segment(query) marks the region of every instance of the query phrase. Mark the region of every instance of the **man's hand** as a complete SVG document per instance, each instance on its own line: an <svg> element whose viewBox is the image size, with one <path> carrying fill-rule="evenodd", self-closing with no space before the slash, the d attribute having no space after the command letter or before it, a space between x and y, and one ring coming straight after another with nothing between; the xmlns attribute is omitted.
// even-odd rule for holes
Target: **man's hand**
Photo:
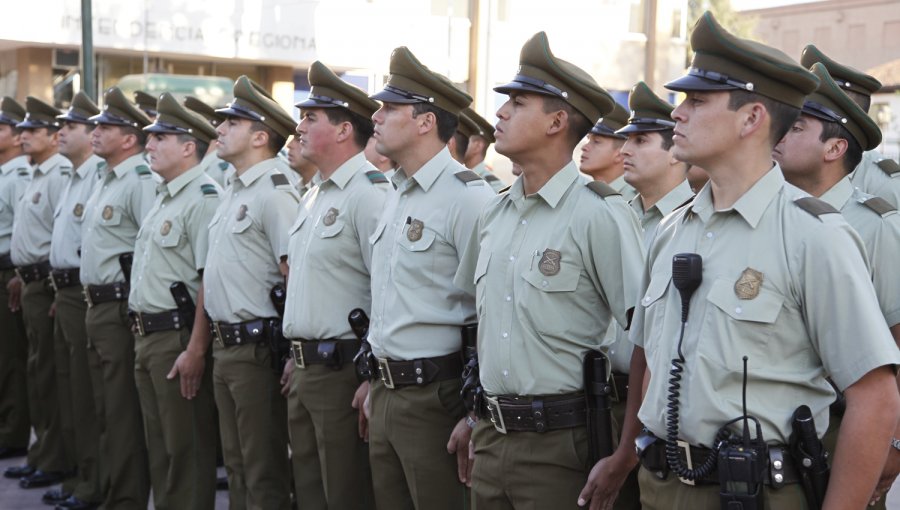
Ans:
<svg viewBox="0 0 900 510"><path fill-rule="evenodd" d="M8 306L11 312L16 312L20 311L21 307L22 280L17 276L14 276L7 284L6 288L9 293Z"/></svg>
<svg viewBox="0 0 900 510"><path fill-rule="evenodd" d="M590 510L611 510L621 488L630 472L637 464L637 458L635 454L620 447L612 455L601 460L595 464L590 473L586 484L579 495L578 506L585 507L590 501Z"/></svg>
<svg viewBox="0 0 900 510"><path fill-rule="evenodd" d="M367 442L368 442L368 423L369 411L368 407L369 385L369 381L363 381L356 391L351 403L351 407L358 410L358 431L360 438Z"/></svg>
<svg viewBox="0 0 900 510"><path fill-rule="evenodd" d="M281 385L281 394L286 397L289 394L291 385L292 377L295 365L293 358L287 358L280 381Z"/></svg>
<svg viewBox="0 0 900 510"><path fill-rule="evenodd" d="M185 350L177 357L173 366L167 376L168 381L180 376L181 395L185 398L189 400L194 398L199 390L205 367L205 356L202 354L197 354L189 350Z"/></svg>
<svg viewBox="0 0 900 510"><path fill-rule="evenodd" d="M460 482L465 484L471 487L471 474L474 463L474 455L470 455L470 446L472 430L469 426L464 416L456 425L453 430L447 445L447 451L451 454L456 454L458 467L458 477Z"/></svg>
<svg viewBox="0 0 900 510"><path fill-rule="evenodd" d="M875 490L869 502L870 506L874 504L886 495L891 488L900 471L900 452L892 447Z"/></svg>

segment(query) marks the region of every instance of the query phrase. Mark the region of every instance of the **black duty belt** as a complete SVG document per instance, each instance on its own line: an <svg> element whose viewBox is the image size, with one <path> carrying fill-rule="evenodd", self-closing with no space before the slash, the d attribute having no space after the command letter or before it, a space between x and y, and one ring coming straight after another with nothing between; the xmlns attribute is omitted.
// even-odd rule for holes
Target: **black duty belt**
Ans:
<svg viewBox="0 0 900 510"><path fill-rule="evenodd" d="M84 286L84 297L89 308L107 302L127 300L129 295L129 284L126 282L113 282L115 283L100 285L88 285Z"/></svg>
<svg viewBox="0 0 900 510"><path fill-rule="evenodd" d="M577 427L586 425L587 410L584 394L579 393L563 395L541 396L484 396L484 407L479 414L481 418L490 419L497 432L504 434L510 431L526 431L542 433L550 431Z"/></svg>
<svg viewBox="0 0 900 510"><path fill-rule="evenodd" d="M52 286L57 290L64 288L76 286L80 285L80 272L79 268L73 268L69 269L52 269L49 275Z"/></svg>
<svg viewBox="0 0 900 510"><path fill-rule="evenodd" d="M346 340L336 339L321 340L291 339L291 354L297 367L303 369L312 364L320 364L332 367L337 370L342 368L345 363L350 363L361 347L360 339L350 339Z"/></svg>
<svg viewBox="0 0 900 510"><path fill-rule="evenodd" d="M386 358L377 358L379 374L386 388L393 389L400 386L416 385L421 386L434 382L453 379L461 379L463 364L460 352L455 352L448 355L430 358L423 358L406 361L397 361Z"/></svg>
<svg viewBox="0 0 900 510"><path fill-rule="evenodd" d="M12 262L10 253L0 255L0 270L8 270L15 269L15 265Z"/></svg>
<svg viewBox="0 0 900 510"><path fill-rule="evenodd" d="M142 337L152 333L164 331L179 330L187 327L190 322L176 309L152 314L139 312L129 311L129 315L136 330Z"/></svg>
<svg viewBox="0 0 900 510"><path fill-rule="evenodd" d="M281 320L276 318L270 318L268 319L256 319L235 323L229 323L214 321L210 321L210 330L216 342L225 347L249 344L256 344L265 342L269 339L268 334L276 328L281 328Z"/></svg>
<svg viewBox="0 0 900 510"><path fill-rule="evenodd" d="M781 445L769 445L769 469L764 483L772 488L800 482L800 478L797 467L788 447ZM658 478L664 479L670 474L666 458L666 441L658 437L655 442L649 445L640 456L641 465ZM677 442L683 464L689 466L698 466L704 463L709 455L713 455L714 451L708 448L690 445L682 440ZM681 482L690 485L716 485L720 484L718 468L715 468L705 476L695 481L691 481L679 478Z"/></svg>
<svg viewBox="0 0 900 510"><path fill-rule="evenodd" d="M22 281L27 284L37 281L46 279L51 271L51 267L48 261L43 261L38 263L16 267L15 271Z"/></svg>

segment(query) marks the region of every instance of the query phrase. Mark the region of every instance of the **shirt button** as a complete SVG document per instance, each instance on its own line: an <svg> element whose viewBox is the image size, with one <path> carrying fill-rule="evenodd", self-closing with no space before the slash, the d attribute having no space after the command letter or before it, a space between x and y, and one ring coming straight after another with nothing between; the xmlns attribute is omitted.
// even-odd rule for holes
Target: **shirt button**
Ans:
<svg viewBox="0 0 900 510"><path fill-rule="evenodd" d="M548 285L548 281L545 280L541 282L541 286L543 287L547 287Z"/></svg>
<svg viewBox="0 0 900 510"><path fill-rule="evenodd" d="M512 299L510 295L507 295L505 298L505 300L508 302L512 300L510 299Z"/></svg>
<svg viewBox="0 0 900 510"><path fill-rule="evenodd" d="M707 232L706 235L706 236L708 239L712 239L714 236L715 235L711 232Z"/></svg>
<svg viewBox="0 0 900 510"><path fill-rule="evenodd" d="M742 307L739 306L735 308L735 313L737 314L741 314L742 312Z"/></svg>
<svg viewBox="0 0 900 510"><path fill-rule="evenodd" d="M508 370L503 370L503 375L504 377L508 377L509 373Z"/></svg>
<svg viewBox="0 0 900 510"><path fill-rule="evenodd" d="M527 223L527 220L523 220L525 219L521 220L521 224L524 225L528 224Z"/></svg>
<svg viewBox="0 0 900 510"><path fill-rule="evenodd" d="M645 296L643 300L644 305L645 304L649 304L651 300L652 299L648 296Z"/></svg>
<svg viewBox="0 0 900 510"><path fill-rule="evenodd" d="M502 335L503 338L507 338L509 336L508 333L509 332L503 332Z"/></svg>
<svg viewBox="0 0 900 510"><path fill-rule="evenodd" d="M509 257L509 261L513 261L515 260L515 256L514 255L510 255Z"/></svg>

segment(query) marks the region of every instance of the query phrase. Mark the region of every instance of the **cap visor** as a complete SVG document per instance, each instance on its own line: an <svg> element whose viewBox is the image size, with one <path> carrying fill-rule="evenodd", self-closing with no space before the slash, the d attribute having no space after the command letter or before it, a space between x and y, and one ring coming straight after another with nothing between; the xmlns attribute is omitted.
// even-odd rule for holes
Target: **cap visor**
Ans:
<svg viewBox="0 0 900 510"><path fill-rule="evenodd" d="M294 107L301 109L306 108L335 108L342 107L336 104L328 102L322 102L312 99L308 99L302 102L294 104Z"/></svg>
<svg viewBox="0 0 900 510"><path fill-rule="evenodd" d="M143 128L144 132L152 133L171 134L187 134L182 131L166 128L158 124L154 123Z"/></svg>
<svg viewBox="0 0 900 510"><path fill-rule="evenodd" d="M59 126L54 126L48 123L42 122L37 122L26 120L15 124L16 129L28 129L51 128L57 127Z"/></svg>
<svg viewBox="0 0 900 510"><path fill-rule="evenodd" d="M685 75L665 84L664 87L671 90L683 92L690 91L725 90L743 90L729 84L711 81L700 77L689 75Z"/></svg>
<svg viewBox="0 0 900 510"><path fill-rule="evenodd" d="M387 90L383 90L368 97L371 99L391 103L410 104L419 103L424 102L417 99L407 97Z"/></svg>
<svg viewBox="0 0 900 510"><path fill-rule="evenodd" d="M79 116L74 116L67 113L65 114L59 115L55 117L58 120L64 122L71 122L85 124L94 124L88 118Z"/></svg>
<svg viewBox="0 0 900 510"><path fill-rule="evenodd" d="M602 125L596 126L596 125L591 129L590 133L598 136L602 136L621 139L627 138L625 136L617 134L617 132L608 127Z"/></svg>
<svg viewBox="0 0 900 510"><path fill-rule="evenodd" d="M503 94L508 94L511 92L527 92L549 96L558 97L546 90L532 85L515 81L513 81L500 86L494 87L493 91Z"/></svg>
<svg viewBox="0 0 900 510"><path fill-rule="evenodd" d="M104 124L122 126L133 126L133 124L128 123L128 122L118 118L108 116L105 111L98 114L89 118L89 122L96 124Z"/></svg>
<svg viewBox="0 0 900 510"><path fill-rule="evenodd" d="M259 120L239 110L234 109L230 107L215 110L217 113L226 117L236 117L240 118L254 121Z"/></svg>
<svg viewBox="0 0 900 510"><path fill-rule="evenodd" d="M629 124L618 130L614 133L621 135L626 135L632 133L649 132L671 130L675 127L673 126L663 126L656 124L648 124L637 123L633 124Z"/></svg>

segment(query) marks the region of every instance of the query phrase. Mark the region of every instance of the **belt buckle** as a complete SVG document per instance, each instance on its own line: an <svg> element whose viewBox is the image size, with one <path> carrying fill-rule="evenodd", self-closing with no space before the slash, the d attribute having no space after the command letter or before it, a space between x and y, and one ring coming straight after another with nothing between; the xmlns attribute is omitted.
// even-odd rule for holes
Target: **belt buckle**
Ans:
<svg viewBox="0 0 900 510"><path fill-rule="evenodd" d="M377 358L378 364L379 373L381 378L386 388L391 389L395 388L392 376L388 362L387 358Z"/></svg>
<svg viewBox="0 0 900 510"><path fill-rule="evenodd" d="M676 443L677 447L684 449L684 454L686 461L686 465L688 469L693 469L693 465L690 448L690 444L685 441L681 440L677 440ZM679 480L684 484L693 486L696 485L694 481L679 477Z"/></svg>
<svg viewBox="0 0 900 510"><path fill-rule="evenodd" d="M295 364L297 368L305 369L306 365L304 356L302 343L298 341L291 341L291 348Z"/></svg>
<svg viewBox="0 0 900 510"><path fill-rule="evenodd" d="M92 301L90 293L89 286L85 285L82 291L84 299L88 307L88 308L92 308L94 305Z"/></svg>
<svg viewBox="0 0 900 510"><path fill-rule="evenodd" d="M502 434L507 434L507 430L505 424L499 402L499 397L493 397L485 395L484 398L488 411L490 415L490 419L495 429Z"/></svg>
<svg viewBox="0 0 900 510"><path fill-rule="evenodd" d="M219 321L213 321L212 323L214 332L215 340L220 346L224 348L225 346L224 342L219 323Z"/></svg>
<svg viewBox="0 0 900 510"><path fill-rule="evenodd" d="M142 314L141 312L135 312L136 324L138 332L141 336L145 336L145 332L143 323Z"/></svg>

